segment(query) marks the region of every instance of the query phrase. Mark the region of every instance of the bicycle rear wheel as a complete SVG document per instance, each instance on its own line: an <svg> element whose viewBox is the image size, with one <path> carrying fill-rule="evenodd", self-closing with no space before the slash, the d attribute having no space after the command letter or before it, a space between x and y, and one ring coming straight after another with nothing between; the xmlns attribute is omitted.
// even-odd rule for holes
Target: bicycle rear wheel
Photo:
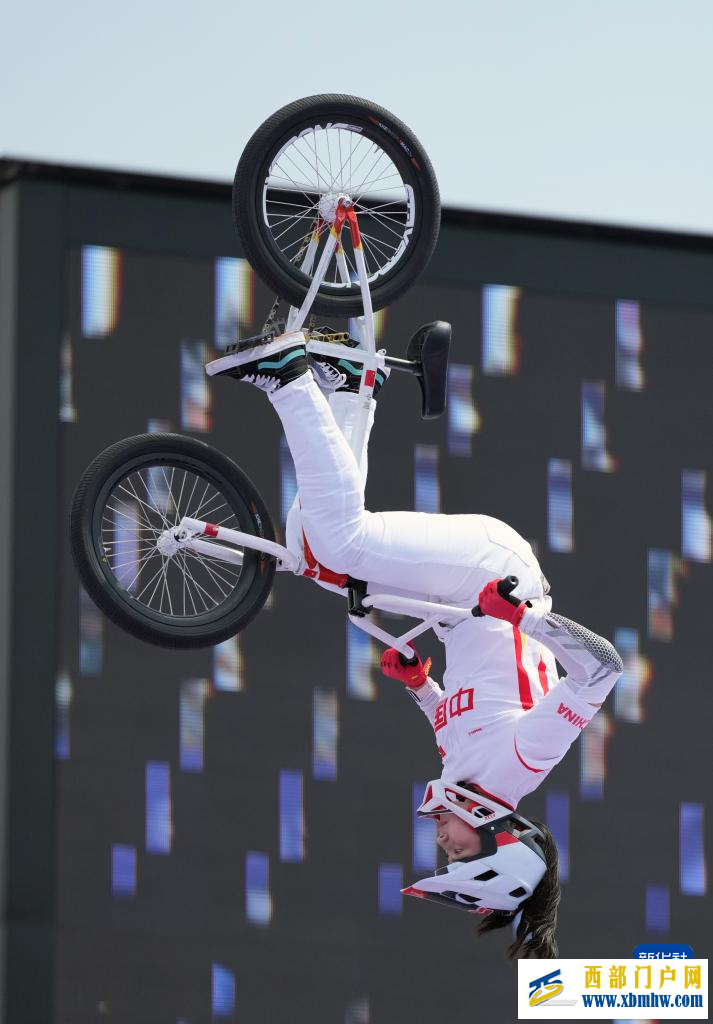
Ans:
<svg viewBox="0 0 713 1024"><path fill-rule="evenodd" d="M107 617L134 637L159 645L178 648L212 646L236 634L249 623L268 599L275 571L275 559L250 549L235 549L233 562L183 548L172 551L172 534L184 515L272 540L275 535L268 512L256 488L240 468L223 454L196 439L170 434L148 434L125 439L107 448L88 467L77 485L70 516L70 536L75 563L86 591Z"/></svg>
<svg viewBox="0 0 713 1024"><path fill-rule="evenodd" d="M352 96L322 95L299 100L279 110L256 131L245 148L237 168L233 190L233 209L236 227L246 256L257 273L278 295L299 307L310 285L340 197L348 197L357 214L374 309L388 305L412 285L427 264L436 243L440 221L440 202L437 182L429 158L412 132L398 119L378 105ZM341 238L344 264L333 256L312 308L317 312L346 316L361 314L362 306L350 233L344 229Z"/></svg>

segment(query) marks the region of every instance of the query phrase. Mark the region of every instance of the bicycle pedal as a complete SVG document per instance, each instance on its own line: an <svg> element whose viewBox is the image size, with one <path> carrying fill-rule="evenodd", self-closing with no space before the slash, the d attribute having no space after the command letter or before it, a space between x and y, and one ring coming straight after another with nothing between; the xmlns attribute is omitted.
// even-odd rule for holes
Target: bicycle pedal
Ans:
<svg viewBox="0 0 713 1024"><path fill-rule="evenodd" d="M309 330L308 335L309 340L316 341L322 341L335 344L345 344L351 347L355 347L358 343L351 338L347 332L340 332L322 333Z"/></svg>

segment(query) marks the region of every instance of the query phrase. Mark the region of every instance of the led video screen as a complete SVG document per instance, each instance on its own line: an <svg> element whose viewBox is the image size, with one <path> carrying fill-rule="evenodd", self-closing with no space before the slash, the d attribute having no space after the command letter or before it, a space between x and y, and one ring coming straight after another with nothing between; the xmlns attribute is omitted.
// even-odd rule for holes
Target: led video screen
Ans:
<svg viewBox="0 0 713 1024"><path fill-rule="evenodd" d="M345 601L301 579L278 573L269 603L243 634L212 649L179 652L155 648L128 637L104 619L81 589L62 534L61 636L56 691L57 814L55 1020L60 1024L111 1019L138 1022L285 1021L315 1024L391 1024L472 1020L476 1014L515 1016L515 967L504 959L505 933L477 938L472 918L401 896L400 890L437 864L434 824L414 819L425 781L441 773L433 732L400 686L379 674L380 646L347 623ZM406 297L378 315L379 344L398 356L421 323L440 318L453 323L448 409L442 419L423 421L416 382L394 373L381 393L370 451L368 507L453 513L480 512L506 520L532 543L551 585L555 609L613 640L626 671L605 706L545 784L519 807L545 819L558 842L563 882L559 940L563 957L631 956L636 943L659 940L689 943L697 955L708 956L703 806L710 800L710 720L713 704L705 668L711 563L712 311L582 295L483 282L466 285L426 276ZM294 469L277 420L263 393L232 380L209 380L202 367L228 343L259 331L272 299L242 259L179 257L79 244L66 252L61 384L63 508L85 466L103 447L127 435L166 430L192 434L230 455L255 482L272 511L278 539L295 493ZM434 659L434 679L444 671L439 641L429 633L418 647Z"/></svg>

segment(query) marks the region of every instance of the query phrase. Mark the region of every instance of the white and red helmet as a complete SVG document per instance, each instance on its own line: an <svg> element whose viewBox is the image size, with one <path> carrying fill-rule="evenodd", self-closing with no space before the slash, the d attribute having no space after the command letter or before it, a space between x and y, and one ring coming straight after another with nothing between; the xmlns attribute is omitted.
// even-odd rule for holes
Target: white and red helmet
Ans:
<svg viewBox="0 0 713 1024"><path fill-rule="evenodd" d="M439 779L428 783L423 801L416 813L420 816L434 816L444 813L453 813L477 831L481 841L481 852L475 856L461 859L436 870L435 874L415 882L401 892L407 895L432 900L454 908L485 915L493 911L515 912L532 894L546 872L543 834L535 825L494 799L458 784Z"/></svg>

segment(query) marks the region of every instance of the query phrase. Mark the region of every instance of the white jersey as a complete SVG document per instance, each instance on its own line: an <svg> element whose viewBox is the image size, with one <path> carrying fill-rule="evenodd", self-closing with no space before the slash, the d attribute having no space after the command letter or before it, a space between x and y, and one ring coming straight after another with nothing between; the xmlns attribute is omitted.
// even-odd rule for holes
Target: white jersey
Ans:
<svg viewBox="0 0 713 1024"><path fill-rule="evenodd" d="M515 808L520 799L538 786L561 759L597 711L595 704L612 688L621 670L618 664L604 665L591 655L592 643L582 646L571 630L566 635L566 654L553 642L560 660L580 657L580 663L569 662L570 674L559 680L553 652L535 638L503 621L487 617L461 623L441 636L446 646L447 662L443 689L430 678L422 688L409 691L431 723L443 765L443 780L473 783L500 802ZM579 626L581 633L601 644L607 643ZM557 616L544 617L549 624L567 622Z"/></svg>
<svg viewBox="0 0 713 1024"><path fill-rule="evenodd" d="M518 577L517 597L533 602L518 630L495 618L474 618L438 632L446 646L447 662L443 691L432 682L413 695L431 720L444 761L444 778L476 783L503 802L515 805L522 795L534 789L560 759L594 713L594 690L605 695L616 680L616 652L606 642L573 623L568 626L589 638L583 645L549 609L548 587L531 546L508 525L484 515L444 515L402 511L369 513L364 506L366 451L359 466L349 446L361 401L356 393L336 392L326 401L311 374L305 374L268 395L281 420L295 466L299 492L286 523L287 546L301 559L301 572L330 589L343 589L348 577L365 581L370 589L409 594L469 607L488 581L515 573ZM554 654L569 676L558 683ZM372 400L366 436L370 434L375 404Z"/></svg>

